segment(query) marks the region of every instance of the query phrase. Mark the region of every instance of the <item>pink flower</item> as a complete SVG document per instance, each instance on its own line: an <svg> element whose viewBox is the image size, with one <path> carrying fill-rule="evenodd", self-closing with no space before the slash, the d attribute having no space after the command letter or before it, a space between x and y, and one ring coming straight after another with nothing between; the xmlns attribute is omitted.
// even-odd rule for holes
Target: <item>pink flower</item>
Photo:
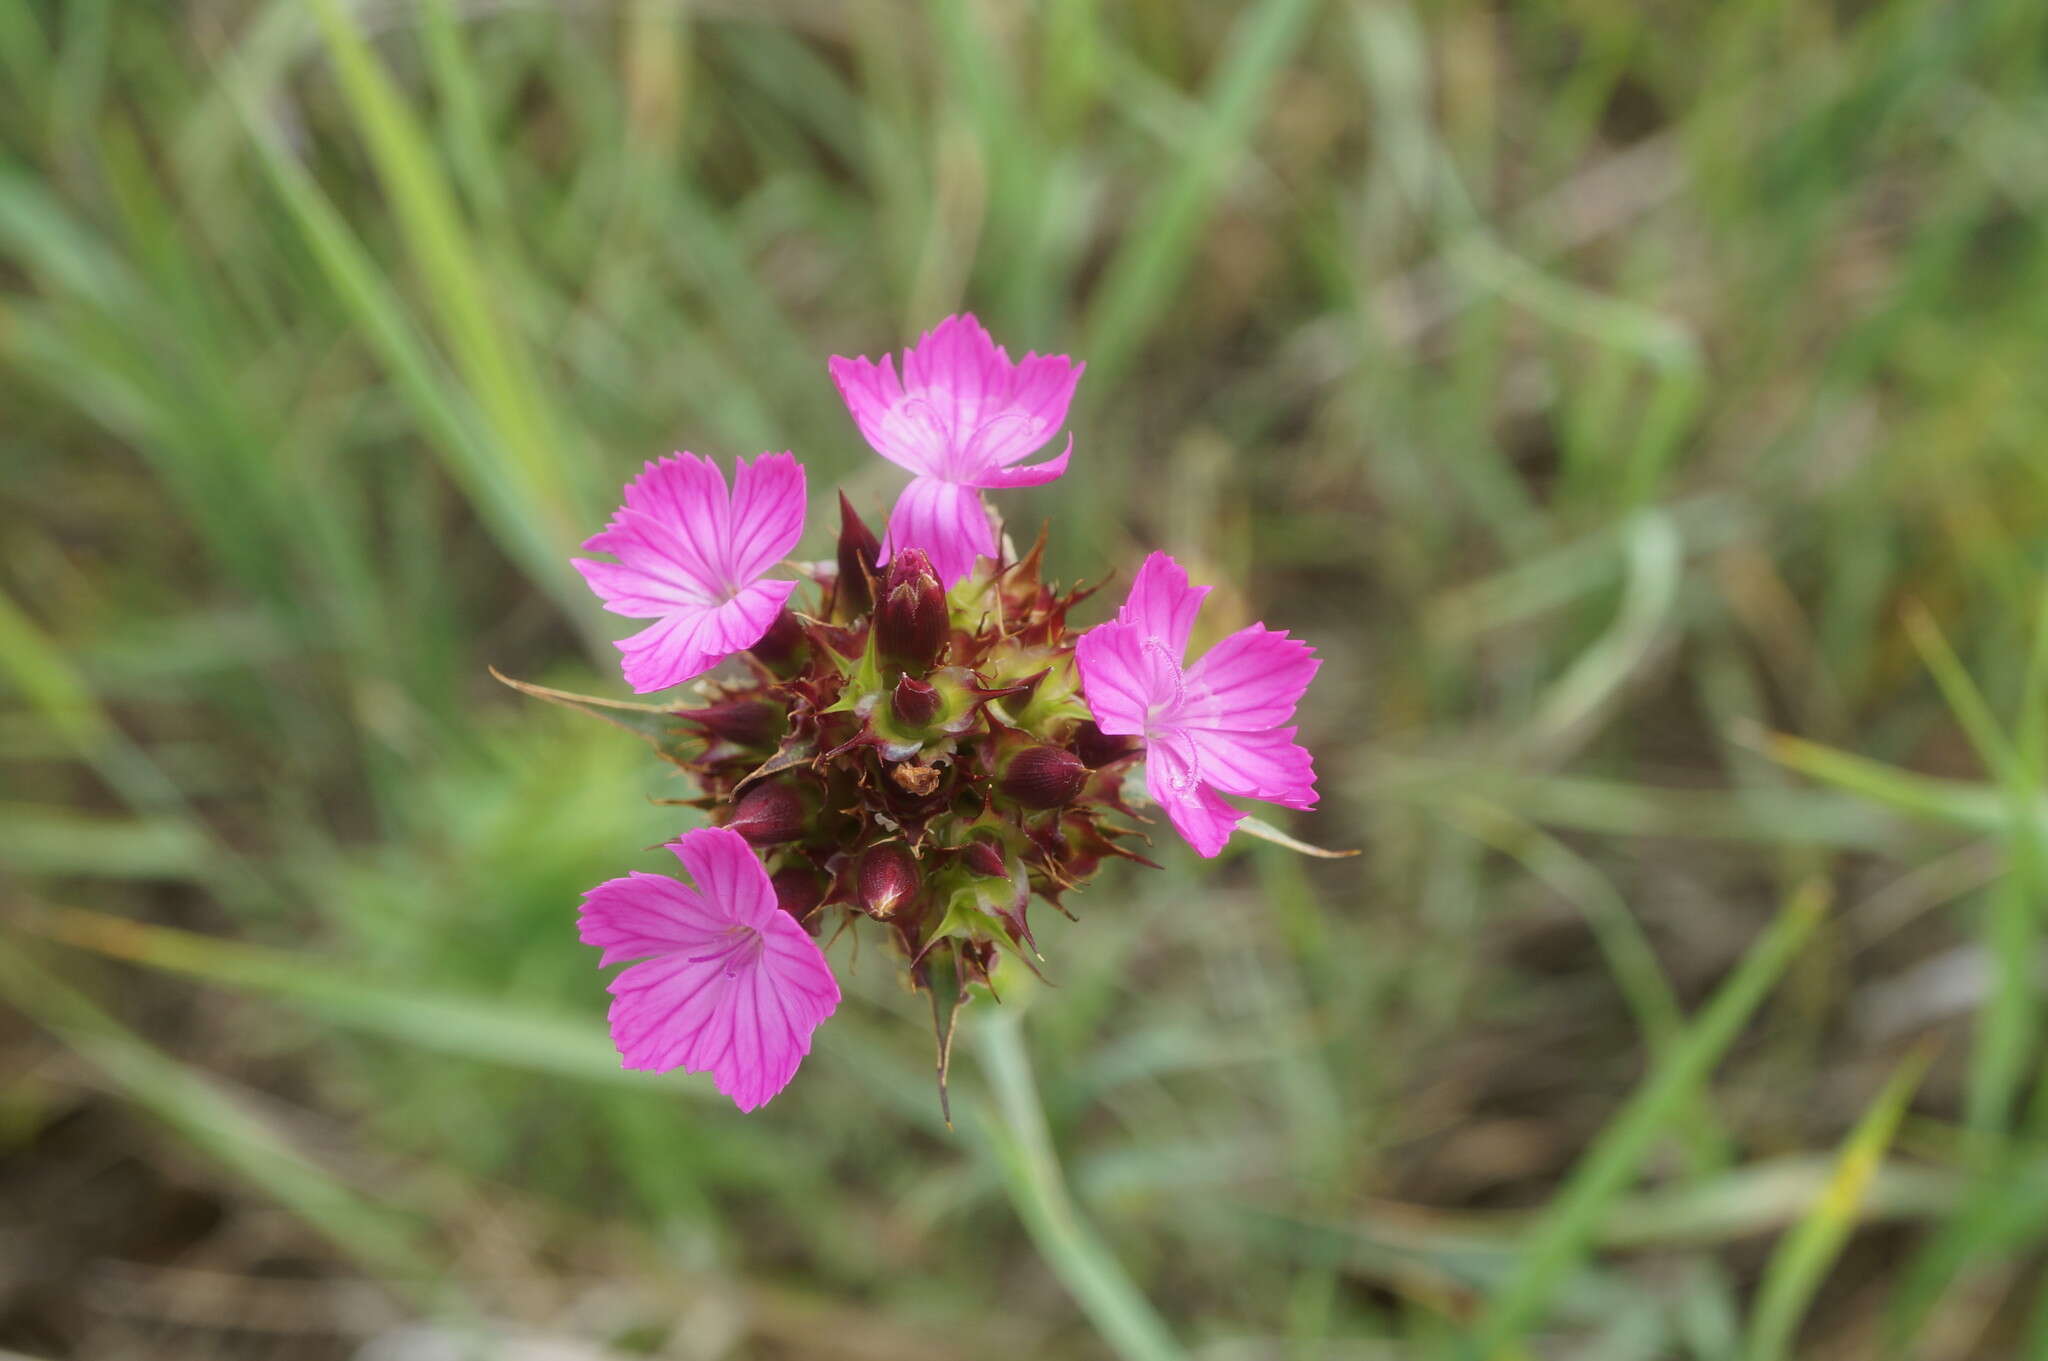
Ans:
<svg viewBox="0 0 2048 1361"><path fill-rule="evenodd" d="M1062 355L1027 354L1014 364L971 314L948 317L904 354L901 382L888 355L877 365L864 358L832 357L829 370L864 438L879 454L915 474L892 513L883 542L884 559L899 547L923 548L948 588L969 574L977 556L997 557L997 543L978 489L1025 487L1047 483L1063 474L1073 445L1049 461L1026 467L1013 466L1047 444L1064 422L1075 387L1085 367Z"/></svg>
<svg viewBox="0 0 2048 1361"><path fill-rule="evenodd" d="M585 894L579 922L582 942L604 949L600 966L641 959L611 981L610 1027L625 1068L657 1072L712 1072L718 1088L744 1112L757 1108L785 1088L809 1049L811 1034L836 1008L841 992L820 949L792 916L780 909L769 877L741 835L719 827L688 831L672 848L696 883L695 890L665 875L637 873L600 884Z"/></svg>
<svg viewBox="0 0 2048 1361"><path fill-rule="evenodd" d="M1283 727L1319 666L1311 647L1258 623L1227 636L1191 665L1184 664L1188 638L1208 587L1192 587L1184 570L1165 553L1154 553L1145 561L1117 618L1081 636L1075 649L1085 696L1102 733L1142 737L1147 745L1146 788L1184 838L1204 857L1215 857L1244 813L1217 797L1221 793L1309 809L1316 801L1310 754L1294 742L1295 727Z"/></svg>
<svg viewBox="0 0 2048 1361"><path fill-rule="evenodd" d="M663 690L705 673L726 657L756 643L775 621L796 582L758 579L793 548L802 532L806 500L805 470L789 453L765 453L750 464L738 459L730 496L722 473L712 459L685 452L646 465L642 474L624 488L624 503L603 531L585 542L584 549L612 554L617 563L578 558L572 561L611 612L658 622L619 643L626 680L639 693Z"/></svg>

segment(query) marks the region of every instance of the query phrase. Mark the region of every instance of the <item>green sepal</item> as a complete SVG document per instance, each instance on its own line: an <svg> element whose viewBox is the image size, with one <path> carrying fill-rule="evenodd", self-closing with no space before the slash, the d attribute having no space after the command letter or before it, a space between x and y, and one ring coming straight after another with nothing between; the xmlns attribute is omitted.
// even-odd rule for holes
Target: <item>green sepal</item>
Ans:
<svg viewBox="0 0 2048 1361"><path fill-rule="evenodd" d="M837 659L847 678L840 698L821 712L825 713L856 712L862 701L874 696L887 694L883 683L874 630L870 628L861 656L850 664L843 658Z"/></svg>
<svg viewBox="0 0 2048 1361"><path fill-rule="evenodd" d="M1037 683L1021 705L1005 705L1013 725L1043 740L1054 740L1074 723L1090 719L1091 712L1081 697L1079 674L1070 651L1021 646L1009 638L998 642L989 655L992 683L1000 685L1026 681L1039 676Z"/></svg>
<svg viewBox="0 0 2048 1361"><path fill-rule="evenodd" d="M928 942L949 938L972 942L991 941L1004 953L1015 958L1035 974L1042 959L1014 937L1000 915L1003 908L1013 908L1021 915L1028 900L1028 884L1021 880L1021 864L1013 851L1009 854L1012 874L1009 879L992 878L961 871L946 871L929 884L935 898L947 905L937 924L924 933Z"/></svg>

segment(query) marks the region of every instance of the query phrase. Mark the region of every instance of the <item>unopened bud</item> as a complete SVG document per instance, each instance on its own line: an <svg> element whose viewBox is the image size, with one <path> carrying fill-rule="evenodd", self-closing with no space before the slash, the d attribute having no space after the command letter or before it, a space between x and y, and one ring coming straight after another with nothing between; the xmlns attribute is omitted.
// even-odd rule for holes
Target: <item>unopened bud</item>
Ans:
<svg viewBox="0 0 2048 1361"><path fill-rule="evenodd" d="M969 843L962 852L962 859L969 869L983 876L1008 878L1010 873L1003 850L990 841L978 839Z"/></svg>
<svg viewBox="0 0 2048 1361"><path fill-rule="evenodd" d="M779 738L787 726L784 710L771 702L755 699L734 699L696 709L677 711L676 716L700 726L709 736L743 746L769 746Z"/></svg>
<svg viewBox="0 0 2048 1361"><path fill-rule="evenodd" d="M795 839L803 833L807 817L804 799L785 782L772 780L755 785L740 797L726 826L756 845L770 845Z"/></svg>
<svg viewBox="0 0 2048 1361"><path fill-rule="evenodd" d="M1103 733L1093 721L1083 721L1076 728L1073 741L1076 753L1089 768L1098 768L1138 750L1138 739L1126 736L1113 736Z"/></svg>
<svg viewBox="0 0 2048 1361"><path fill-rule="evenodd" d="M1033 809L1052 809L1066 804L1080 792L1087 778L1087 769L1078 758L1060 747L1036 746L1024 749L1011 757L997 785L1001 792L1018 803Z"/></svg>
<svg viewBox="0 0 2048 1361"><path fill-rule="evenodd" d="M835 600L835 613L840 620L849 620L868 611L872 603L869 577L878 573L880 546L874 534L858 516L842 491L840 498L842 525L837 548L838 583Z"/></svg>
<svg viewBox="0 0 2048 1361"><path fill-rule="evenodd" d="M808 650L808 641L801 626L787 609L779 612L767 632L748 649L749 653L776 674L782 676L793 674Z"/></svg>
<svg viewBox="0 0 2048 1361"><path fill-rule="evenodd" d="M878 919L888 919L903 909L918 894L920 881L915 859L901 842L889 842L870 847L859 860L856 872L856 898L861 910Z"/></svg>
<svg viewBox="0 0 2048 1361"><path fill-rule="evenodd" d="M922 729L931 723L939 714L944 704L938 689L932 685L905 674L899 678L891 698L891 709L896 720L908 729Z"/></svg>
<svg viewBox="0 0 2048 1361"><path fill-rule="evenodd" d="M882 599L876 608L875 631L876 654L886 674L905 673L922 677L936 664L945 647L950 624L945 592L923 551L907 547L893 554L882 583Z"/></svg>
<svg viewBox="0 0 2048 1361"><path fill-rule="evenodd" d="M812 915L824 896L824 884L816 871L800 866L792 866L776 872L771 879L779 907L815 935L819 925Z"/></svg>

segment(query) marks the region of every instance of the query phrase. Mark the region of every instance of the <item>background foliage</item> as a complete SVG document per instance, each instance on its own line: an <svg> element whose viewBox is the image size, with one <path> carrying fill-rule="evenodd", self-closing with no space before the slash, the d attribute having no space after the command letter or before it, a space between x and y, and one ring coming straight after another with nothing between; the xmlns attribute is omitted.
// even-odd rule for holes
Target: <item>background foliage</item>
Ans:
<svg viewBox="0 0 2048 1361"><path fill-rule="evenodd" d="M1557 0L753 4L0 0L0 998L0 1348L35 1357L1506 1357L2047 1356L2048 1108L2040 1035L2048 287L2048 9L2025 0L1666 4ZM1308 863L1266 846L1104 879L1078 925L1046 924L1057 987L976 1020L953 1132L938 1124L922 1008L871 958L791 1092L743 1119L696 1081L625 1078L606 1046L597 973L570 929L577 894L676 830L661 775L630 740L496 688L484 669L616 690L608 621L564 561L644 457L788 447L878 513L898 479L862 450L824 373L826 353L877 352L964 305L1010 342L1087 358L1072 474L1004 502L1019 525L1049 519L1070 580L1170 545L1220 590L1217 629L1258 617L1316 640L1328 661L1303 716L1326 798L1295 830L1363 856Z"/></svg>

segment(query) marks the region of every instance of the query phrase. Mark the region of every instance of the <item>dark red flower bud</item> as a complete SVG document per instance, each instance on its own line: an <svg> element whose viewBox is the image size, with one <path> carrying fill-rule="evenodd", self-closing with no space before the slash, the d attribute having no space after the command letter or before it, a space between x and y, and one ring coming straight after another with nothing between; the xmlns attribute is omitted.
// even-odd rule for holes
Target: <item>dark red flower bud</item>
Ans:
<svg viewBox="0 0 2048 1361"><path fill-rule="evenodd" d="M1018 803L1033 809L1050 809L1064 805L1079 793L1087 778L1087 769L1077 757L1062 748L1047 746L1033 746L1017 752L1008 762L997 785L1000 791Z"/></svg>
<svg viewBox="0 0 2048 1361"><path fill-rule="evenodd" d="M921 549L899 549L892 557L882 583L882 599L877 607L874 625L876 652L886 677L902 672L922 677L935 665L945 648L950 622L944 589Z"/></svg>
<svg viewBox="0 0 2048 1361"><path fill-rule="evenodd" d="M842 622L864 613L872 606L872 595L869 578L879 574L880 545L875 536L855 512L842 491L840 498L842 525L837 548L838 585L835 600L835 614Z"/></svg>
<svg viewBox="0 0 2048 1361"><path fill-rule="evenodd" d="M809 819L804 799L787 782L770 780L755 785L739 798L725 826L757 845L771 845L795 839L803 834Z"/></svg>
<svg viewBox="0 0 2048 1361"><path fill-rule="evenodd" d="M765 634L748 649L749 653L778 676L793 675L807 654L809 644L802 627L788 610L780 612Z"/></svg>
<svg viewBox="0 0 2048 1361"><path fill-rule="evenodd" d="M878 919L888 919L898 914L919 892L920 878L914 857L901 842L887 842L870 847L860 858L856 872L856 898L861 910Z"/></svg>
<svg viewBox="0 0 2048 1361"><path fill-rule="evenodd" d="M788 913L815 936L820 925L813 914L824 895L825 885L818 873L808 867L792 866L775 873L771 878L779 908Z"/></svg>
<svg viewBox="0 0 2048 1361"><path fill-rule="evenodd" d="M1082 721L1074 733L1075 751L1084 764L1092 768L1098 768L1137 750L1139 741L1136 737L1106 735L1091 721Z"/></svg>
<svg viewBox="0 0 2048 1361"><path fill-rule="evenodd" d="M1004 853L996 844L984 839L978 839L969 843L962 852L962 860L972 871L983 876L1009 878L1009 870Z"/></svg>
<svg viewBox="0 0 2048 1361"><path fill-rule="evenodd" d="M763 699L733 699L701 708L677 711L677 717L694 723L712 737L748 747L771 746L785 731L787 724L784 709Z"/></svg>
<svg viewBox="0 0 2048 1361"><path fill-rule="evenodd" d="M903 674L896 684L891 700L891 708L894 716L906 729L923 729L938 716L943 706L943 700L937 688L930 684Z"/></svg>

